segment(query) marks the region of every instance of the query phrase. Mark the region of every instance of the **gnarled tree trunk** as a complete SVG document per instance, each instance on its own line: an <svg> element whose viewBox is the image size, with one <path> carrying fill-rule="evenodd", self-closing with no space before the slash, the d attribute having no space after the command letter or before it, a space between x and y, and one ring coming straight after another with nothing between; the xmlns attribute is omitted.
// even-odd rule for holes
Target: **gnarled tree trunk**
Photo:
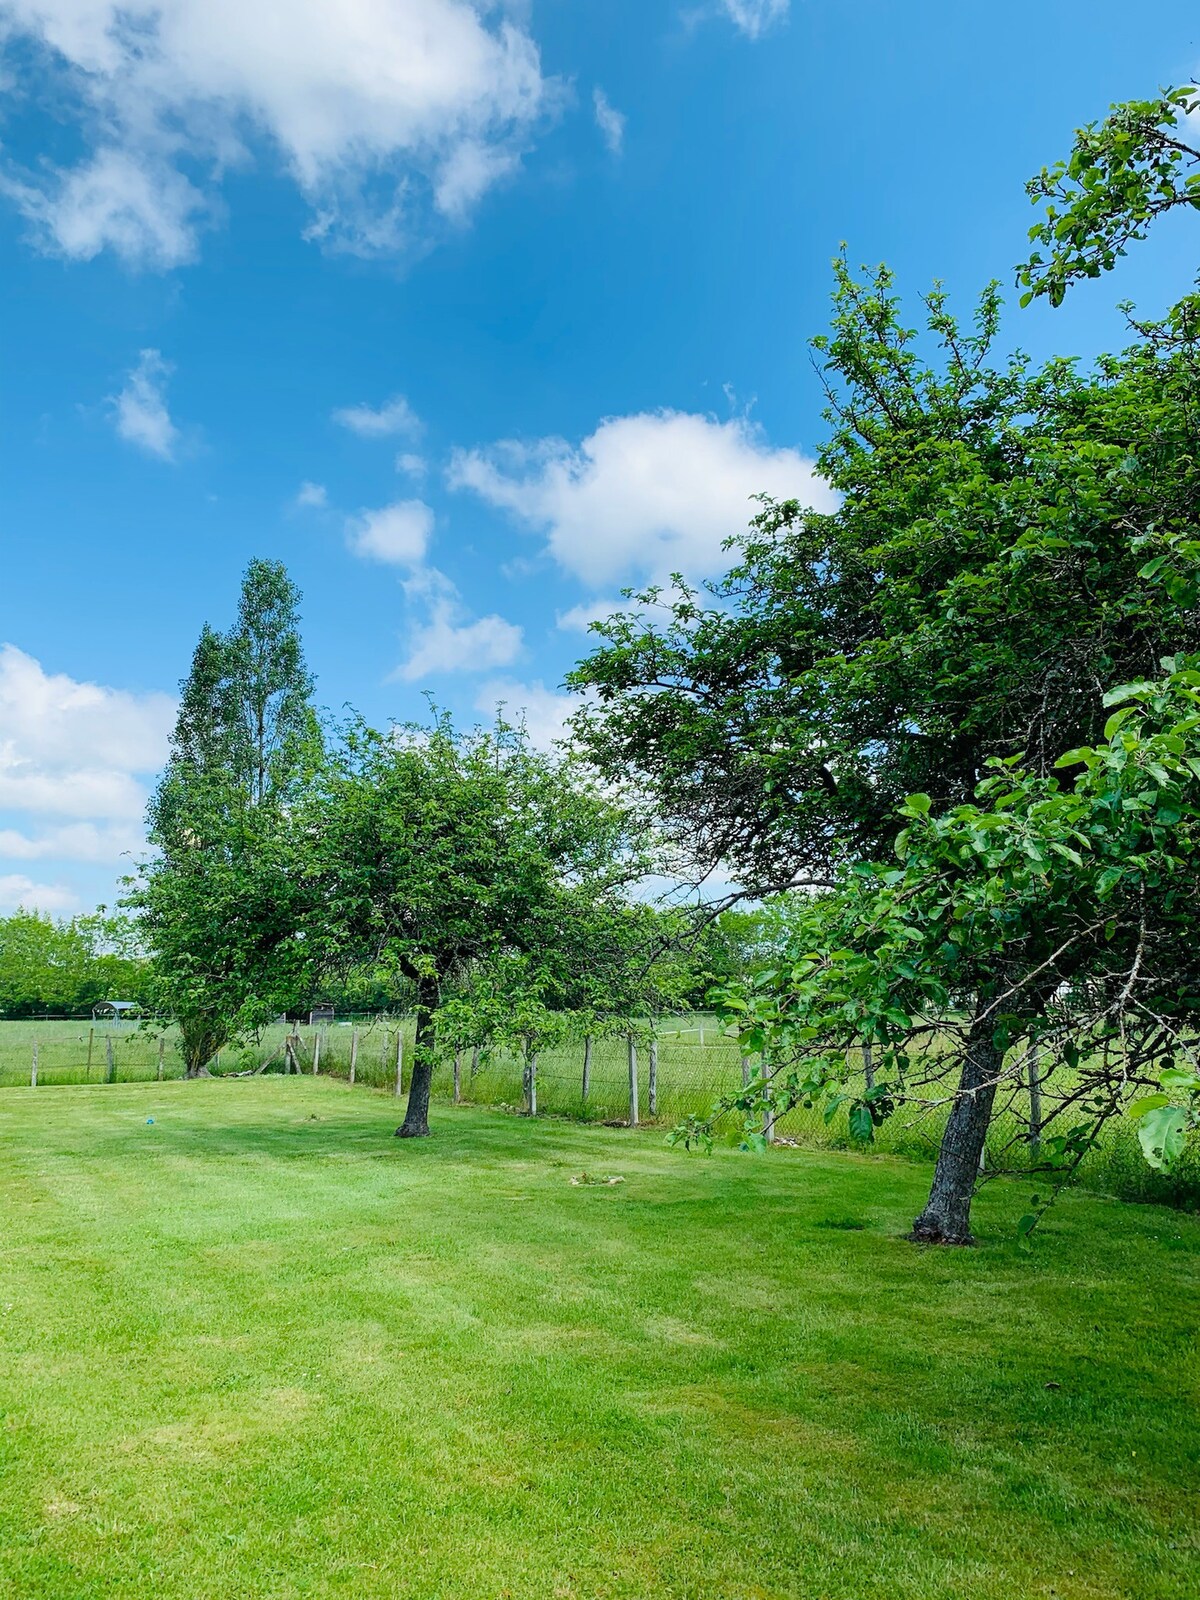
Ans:
<svg viewBox="0 0 1200 1600"><path fill-rule="evenodd" d="M428 1113L435 1052L435 1016L439 995L438 985L435 979L421 977L417 985L416 1032L409 1090L404 1121L396 1131L396 1138L429 1137Z"/></svg>
<svg viewBox="0 0 1200 1600"><path fill-rule="evenodd" d="M968 1039L959 1085L941 1143L927 1205L915 1222L909 1238L915 1242L963 1245L975 1243L970 1231L970 1210L1005 1052L993 1042L994 1021L986 1000L981 1000Z"/></svg>
<svg viewBox="0 0 1200 1600"><path fill-rule="evenodd" d="M180 1046L185 1065L185 1075L188 1079L211 1076L208 1070L208 1063L229 1039L229 1030L221 1021L209 1015L196 1016L181 1016L177 1018L180 1031Z"/></svg>

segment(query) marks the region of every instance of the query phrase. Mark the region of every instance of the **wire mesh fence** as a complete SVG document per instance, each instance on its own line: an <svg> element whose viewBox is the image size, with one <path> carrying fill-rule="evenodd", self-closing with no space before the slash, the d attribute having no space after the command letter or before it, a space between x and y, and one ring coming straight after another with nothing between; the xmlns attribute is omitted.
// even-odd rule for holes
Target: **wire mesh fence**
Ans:
<svg viewBox="0 0 1200 1600"><path fill-rule="evenodd" d="M758 1074L761 1064L710 1014L662 1020L652 1035L643 1027L633 1040L616 1034L539 1050L531 1063L523 1051L470 1048L440 1053L432 1088L435 1097L517 1113L555 1116L610 1125L659 1126L664 1132L690 1117L708 1117L716 1105ZM185 1069L176 1029L124 1022L0 1022L0 1087L146 1082L182 1078ZM222 1050L209 1065L216 1076L291 1071L329 1076L391 1094L407 1090L415 1040L412 1018L362 1016L298 1026L280 1021L257 1038ZM1042 1154L1039 1137L1053 1131L1074 1082L1065 1068L1051 1066L1032 1085L1019 1075L1004 1084L989 1133L983 1165L989 1170L1023 1171L1037 1166ZM1085 1182L1127 1198L1200 1206L1200 1150L1193 1148L1170 1177L1150 1171L1140 1156L1135 1131L1127 1121L1106 1128L1100 1147L1087 1156L1080 1175ZM865 1149L852 1135L844 1105L828 1117L826 1104L798 1105L769 1125L738 1110L721 1112L712 1123L717 1140L737 1144L750 1132L763 1132L778 1144L808 1148ZM935 1157L949 1107L949 1084L941 1104L903 1104L876 1132L874 1149L921 1159ZM866 1067L859 1052L851 1052L846 1090L852 1095L867 1087Z"/></svg>

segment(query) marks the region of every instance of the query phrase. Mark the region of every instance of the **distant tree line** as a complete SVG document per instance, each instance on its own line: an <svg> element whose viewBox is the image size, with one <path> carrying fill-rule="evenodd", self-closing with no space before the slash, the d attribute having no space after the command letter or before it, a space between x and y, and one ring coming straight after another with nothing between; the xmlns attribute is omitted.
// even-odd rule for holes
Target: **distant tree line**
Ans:
<svg viewBox="0 0 1200 1600"><path fill-rule="evenodd" d="M51 1015L81 1015L101 1001L119 999L148 1004L153 986L152 968L140 945L140 934L132 918L101 908L93 914L59 919L22 909L0 919L0 1017L15 1019Z"/></svg>

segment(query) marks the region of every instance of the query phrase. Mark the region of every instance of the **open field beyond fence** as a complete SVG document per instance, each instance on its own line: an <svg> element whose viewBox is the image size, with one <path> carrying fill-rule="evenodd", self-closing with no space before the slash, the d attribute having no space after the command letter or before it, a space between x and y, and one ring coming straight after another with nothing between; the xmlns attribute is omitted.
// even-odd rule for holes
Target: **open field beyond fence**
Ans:
<svg viewBox="0 0 1200 1600"><path fill-rule="evenodd" d="M175 1030L77 1020L73 1022L0 1022L0 1088L29 1086L36 1070L38 1087L174 1079L184 1075ZM711 1013L665 1019L657 1029L653 1082L649 1049L644 1040L637 1050L638 1120L667 1129L690 1115L705 1115L722 1096L734 1092L757 1063L745 1063L736 1040ZM394 1093L399 1035L402 1078L406 1085L413 1044L412 1020L373 1016L313 1025L268 1027L257 1040L222 1051L212 1064L215 1074L284 1070L286 1037L299 1037L296 1059L302 1073L349 1078L352 1054L357 1085ZM585 1094L583 1042L540 1051L536 1065L538 1114L612 1124L629 1122L631 1109L629 1055L626 1038L617 1036L592 1041ZM1144 1162L1129 1123L1114 1123L1105 1130L1101 1147L1087 1158L1081 1176L1088 1185L1128 1199L1200 1206L1200 1148L1194 1144L1170 1176L1155 1173ZM465 1048L457 1060L461 1101L518 1112L529 1108L524 1058L512 1051L475 1052ZM993 1168L1023 1170L1030 1165L1027 1094L1006 1090L989 1136L987 1157ZM925 1161L935 1156L945 1112L903 1108L877 1132L877 1148ZM843 1109L827 1122L820 1106L795 1109L776 1123L776 1138L808 1148L855 1148ZM440 1100L454 1097L455 1061L447 1052L435 1072L434 1093ZM718 1139L736 1144L744 1131L740 1115L726 1113L717 1122ZM1053 1073L1040 1085L1044 1112L1049 1115L1057 1102Z"/></svg>

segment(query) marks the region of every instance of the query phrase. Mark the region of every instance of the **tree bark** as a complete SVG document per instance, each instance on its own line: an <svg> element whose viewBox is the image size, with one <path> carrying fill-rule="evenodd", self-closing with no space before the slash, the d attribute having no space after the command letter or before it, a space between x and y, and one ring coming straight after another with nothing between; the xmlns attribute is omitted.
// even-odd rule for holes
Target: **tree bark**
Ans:
<svg viewBox="0 0 1200 1600"><path fill-rule="evenodd" d="M989 1002L981 1000L968 1039L959 1085L940 1146L929 1198L909 1237L913 1242L962 1245L975 1243L970 1231L970 1210L995 1098L1004 1052L993 1043L994 1022L990 1015L979 1016Z"/></svg>
<svg viewBox="0 0 1200 1600"><path fill-rule="evenodd" d="M439 994L437 981L423 976L417 983L416 1033L405 1118L396 1132L396 1138L429 1137L428 1113L435 1052L435 1013Z"/></svg>

